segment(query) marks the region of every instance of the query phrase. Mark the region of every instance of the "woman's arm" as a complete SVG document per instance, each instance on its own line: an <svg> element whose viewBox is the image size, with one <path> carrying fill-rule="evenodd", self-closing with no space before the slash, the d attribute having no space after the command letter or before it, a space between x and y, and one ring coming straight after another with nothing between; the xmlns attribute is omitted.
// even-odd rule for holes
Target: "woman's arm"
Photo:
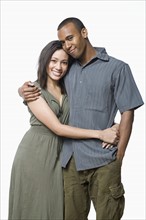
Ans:
<svg viewBox="0 0 146 220"><path fill-rule="evenodd" d="M76 139L83 139L96 138L109 143L116 144L117 142L118 137L118 133L117 129L113 128L114 129L110 128L103 130L97 130L83 129L62 124L60 122L54 113L43 98L41 97L40 96L37 100L30 102L27 103L30 109L35 116L40 121L56 134L59 136Z"/></svg>

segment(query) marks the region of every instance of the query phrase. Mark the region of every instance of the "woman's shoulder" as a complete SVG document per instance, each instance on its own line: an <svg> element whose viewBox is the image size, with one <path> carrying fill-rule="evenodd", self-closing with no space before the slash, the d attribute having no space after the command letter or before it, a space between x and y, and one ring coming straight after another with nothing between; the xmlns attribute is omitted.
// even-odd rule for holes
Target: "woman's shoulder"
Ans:
<svg viewBox="0 0 146 220"><path fill-rule="evenodd" d="M34 85L38 87L40 87L40 85L38 81L37 80L33 82Z"/></svg>
<svg viewBox="0 0 146 220"><path fill-rule="evenodd" d="M33 84L37 87L41 89L41 95L45 100L46 98L45 99L46 96L46 90L41 88L40 83L39 84L38 80L34 81Z"/></svg>

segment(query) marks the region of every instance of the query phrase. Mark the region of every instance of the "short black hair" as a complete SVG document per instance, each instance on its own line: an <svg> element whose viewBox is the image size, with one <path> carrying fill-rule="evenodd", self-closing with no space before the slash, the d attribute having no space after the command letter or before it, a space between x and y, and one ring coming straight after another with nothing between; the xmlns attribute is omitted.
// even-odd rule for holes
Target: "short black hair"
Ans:
<svg viewBox="0 0 146 220"><path fill-rule="evenodd" d="M75 17L69 17L65 19L58 25L57 32L59 30L65 25L69 23L73 23L80 32L84 27L85 29L85 27L82 21Z"/></svg>

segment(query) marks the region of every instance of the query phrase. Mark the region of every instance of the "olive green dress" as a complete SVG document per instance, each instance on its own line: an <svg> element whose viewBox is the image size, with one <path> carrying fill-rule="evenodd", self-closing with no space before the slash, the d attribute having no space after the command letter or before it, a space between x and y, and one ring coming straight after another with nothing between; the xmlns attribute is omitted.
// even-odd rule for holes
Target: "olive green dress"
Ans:
<svg viewBox="0 0 146 220"><path fill-rule="evenodd" d="M31 114L30 122L31 126L29 130L27 131L19 145L18 149L15 156L12 168L10 188L9 197L9 220L63 220L63 185L62 170L60 160L60 150L61 152L63 138L57 136L45 126L30 112ZM48 92L42 89L42 95L48 104L54 112L60 121L64 124L68 122L68 118L69 112L67 95L63 95L62 106L60 106L58 101Z"/></svg>

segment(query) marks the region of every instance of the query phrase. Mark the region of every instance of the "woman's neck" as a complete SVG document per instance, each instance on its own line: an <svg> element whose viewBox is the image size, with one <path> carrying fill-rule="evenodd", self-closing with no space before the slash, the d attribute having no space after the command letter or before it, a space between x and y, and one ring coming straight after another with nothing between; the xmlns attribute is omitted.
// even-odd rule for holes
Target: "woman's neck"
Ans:
<svg viewBox="0 0 146 220"><path fill-rule="evenodd" d="M47 85L47 89L55 98L55 100L56 98L61 106L62 101L62 97L61 88L59 84L59 81L48 80Z"/></svg>
<svg viewBox="0 0 146 220"><path fill-rule="evenodd" d="M61 86L59 86L59 81L53 80L48 77L47 84L47 89L51 88L54 89Z"/></svg>

